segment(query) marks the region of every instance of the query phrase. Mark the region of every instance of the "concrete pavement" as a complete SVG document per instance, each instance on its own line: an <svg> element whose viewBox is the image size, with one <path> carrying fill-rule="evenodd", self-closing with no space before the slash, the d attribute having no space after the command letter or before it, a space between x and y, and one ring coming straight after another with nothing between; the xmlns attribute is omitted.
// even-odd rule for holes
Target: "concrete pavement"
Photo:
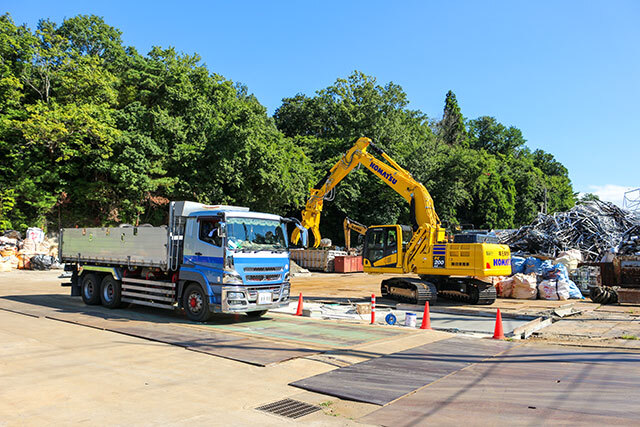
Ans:
<svg viewBox="0 0 640 427"><path fill-rule="evenodd" d="M183 349L179 347L93 328L19 313L27 304L5 299L9 295L63 295L69 289L61 288L54 272L11 272L0 276L0 308L9 304L12 311L0 310L0 425L38 425L84 423L94 425L149 424L190 425L279 425L296 422L311 425L356 425L350 418L359 417L376 408L372 405L350 402L341 402L323 395L301 391L287 384L298 379L335 369L336 365L353 363L447 337L445 333L431 332L367 342L363 344L327 352L320 357L300 358L265 367L260 367ZM323 410L295 421L257 411L256 407L284 398L293 398L316 404L324 403ZM157 311L151 316L159 316L176 327L193 328L210 328L206 325L194 325L163 311ZM31 312L42 310L41 306L30 306Z"/></svg>
<svg viewBox="0 0 640 427"><path fill-rule="evenodd" d="M615 390L610 380L616 371L617 362L607 363L607 376L597 369L584 370L593 363L571 359L571 349L558 347L544 360L517 364L504 360L497 380L484 371L464 368L431 385L402 397L381 409L376 405L348 401L294 388L288 383L455 336L445 332L418 330L388 334L389 328L273 315L270 320L237 323L219 320L206 324L191 324L181 315L159 310L139 309L109 311L101 307L86 308L68 295L68 288L61 288L55 272L16 272L0 273L0 425L38 425L82 423L94 425L145 425L158 424L181 425L241 425L250 424L359 425L363 422L386 425L460 422L480 424L491 419L491 413L460 413L461 409L479 402L489 408L507 403L503 388L519 395L519 405L525 405L532 397L548 422L560 423L599 413L598 390ZM110 325L152 326L160 330L178 330L185 334L211 331L228 336L307 346L318 351L314 354L260 367L212 355L186 350L182 347L105 330ZM553 400L544 398L547 384L543 382L545 367L568 354L556 367L566 367L567 375L561 376L562 390L571 390L588 385L589 405L575 405L581 416L553 408ZM289 397L321 406L322 410L295 421L258 411L256 407ZM615 376L616 384L631 391L640 379L640 352L626 354L624 374ZM623 404L616 406L609 398L602 409L608 420L635 421L636 414ZM80 323L69 323L46 318L50 313L66 318L80 315ZM386 378L379 378L372 372L372 378L383 386ZM450 355L435 355L437 360L446 360ZM475 386L474 393L468 393L470 383ZM522 341L523 346L536 348Z"/></svg>

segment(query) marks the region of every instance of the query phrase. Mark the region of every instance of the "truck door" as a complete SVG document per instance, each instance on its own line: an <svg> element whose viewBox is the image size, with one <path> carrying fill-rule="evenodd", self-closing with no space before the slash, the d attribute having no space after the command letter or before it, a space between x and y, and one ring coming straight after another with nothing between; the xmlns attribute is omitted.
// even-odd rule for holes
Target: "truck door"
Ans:
<svg viewBox="0 0 640 427"><path fill-rule="evenodd" d="M201 217L187 222L187 235L189 238L185 240L184 257L185 264L189 264L211 270L217 270L221 275L223 268L223 239L218 234L218 223L223 219L219 217Z"/></svg>

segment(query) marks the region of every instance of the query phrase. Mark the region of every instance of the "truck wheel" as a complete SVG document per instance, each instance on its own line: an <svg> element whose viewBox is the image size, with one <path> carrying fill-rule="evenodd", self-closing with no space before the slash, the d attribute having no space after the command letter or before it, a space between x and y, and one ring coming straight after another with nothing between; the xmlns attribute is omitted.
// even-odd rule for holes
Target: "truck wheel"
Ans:
<svg viewBox="0 0 640 427"><path fill-rule="evenodd" d="M248 312L246 313L248 317L257 318L262 316L267 313L268 310L262 310L260 311L254 311Z"/></svg>
<svg viewBox="0 0 640 427"><path fill-rule="evenodd" d="M101 300L100 295L100 285L99 276L94 273L89 273L82 276L81 294L83 302L88 305L95 305L100 304Z"/></svg>
<svg viewBox="0 0 640 427"><path fill-rule="evenodd" d="M202 288L199 284L191 283L186 289L183 295L183 307L189 319L193 321L204 322L210 319L211 315L209 310L208 299Z"/></svg>
<svg viewBox="0 0 640 427"><path fill-rule="evenodd" d="M100 298L103 306L112 309L118 308L122 306L121 297L121 284L119 280L114 279L112 275L105 275L101 282L100 291Z"/></svg>

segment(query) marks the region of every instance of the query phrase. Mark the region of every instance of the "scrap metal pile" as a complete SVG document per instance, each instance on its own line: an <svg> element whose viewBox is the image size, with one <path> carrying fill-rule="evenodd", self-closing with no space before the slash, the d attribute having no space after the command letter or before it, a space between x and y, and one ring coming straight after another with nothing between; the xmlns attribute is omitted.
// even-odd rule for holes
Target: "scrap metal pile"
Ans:
<svg viewBox="0 0 640 427"><path fill-rule="evenodd" d="M618 255L640 255L640 225L636 225L636 226L627 231L620 244L617 251Z"/></svg>
<svg viewBox="0 0 640 427"><path fill-rule="evenodd" d="M629 250L631 254L640 249L640 241L637 237L640 233L640 218L637 214L624 210L609 202L591 201L576 206L567 212L560 212L549 215L539 214L532 224L524 226L517 230L500 232L498 236L501 243L509 245L513 251L518 251L555 257L562 251L579 248L585 261L598 261L612 249ZM622 244L628 240L629 244Z"/></svg>

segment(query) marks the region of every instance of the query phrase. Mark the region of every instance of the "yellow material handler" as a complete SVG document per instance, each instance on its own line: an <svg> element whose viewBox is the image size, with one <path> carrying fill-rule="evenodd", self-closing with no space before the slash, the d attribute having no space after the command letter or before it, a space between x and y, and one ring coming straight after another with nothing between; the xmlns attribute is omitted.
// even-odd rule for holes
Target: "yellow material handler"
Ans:
<svg viewBox="0 0 640 427"><path fill-rule="evenodd" d="M369 138L359 138L351 149L338 161L315 187L310 190L310 196L302 213L302 226L310 230L314 238L314 246L317 247L321 239L319 228L324 199L357 165L362 165L392 188L409 203L411 208L412 226L394 225L377 225L369 227L366 232L363 254L363 270L368 273L395 273L406 275L383 280L381 286L381 294L397 300L421 305L426 301L435 302L438 295L472 304L492 304L496 297L495 288L488 279L492 276L511 275L511 258L509 246L497 244L495 237L489 235L469 234L455 235L453 243L449 242L434 207L433 201L427 189L382 150L375 146ZM297 242L300 236L297 228L292 235L292 241ZM405 276L411 273L418 274L420 278ZM380 156L383 160L372 155L368 150Z"/></svg>
<svg viewBox="0 0 640 427"><path fill-rule="evenodd" d="M347 217L344 219L343 224L345 244L346 250L350 252L351 246L351 232L352 230L365 237L368 227L358 222Z"/></svg>

